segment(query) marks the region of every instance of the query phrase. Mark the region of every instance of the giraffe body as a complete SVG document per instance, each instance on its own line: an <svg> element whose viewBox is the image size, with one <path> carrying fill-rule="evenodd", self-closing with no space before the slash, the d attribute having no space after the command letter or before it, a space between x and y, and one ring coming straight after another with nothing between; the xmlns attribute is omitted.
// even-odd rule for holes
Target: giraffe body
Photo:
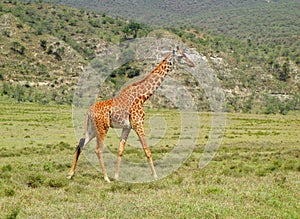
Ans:
<svg viewBox="0 0 300 219"><path fill-rule="evenodd" d="M121 160L124 152L126 141L132 128L136 132L138 136L148 161L154 180L157 176L153 163L150 149L147 144L143 126L145 113L142 107L144 102L155 92L163 81L165 77L172 69L176 57L180 57L180 61L185 60L183 61L193 68L194 64L186 57L186 55L177 48L177 50L169 53L161 62L158 66L157 66L143 79L127 86L116 96L110 100L100 101L95 103L88 109L85 124L85 133L83 138L81 138L77 148L74 160L69 176L69 179L74 175L78 159L83 147L96 137L96 147L95 152L99 159L105 181L110 181L107 175L102 156L103 152L104 140L109 128L122 128L122 133L119 148L117 164L116 165L115 178L118 178Z"/></svg>

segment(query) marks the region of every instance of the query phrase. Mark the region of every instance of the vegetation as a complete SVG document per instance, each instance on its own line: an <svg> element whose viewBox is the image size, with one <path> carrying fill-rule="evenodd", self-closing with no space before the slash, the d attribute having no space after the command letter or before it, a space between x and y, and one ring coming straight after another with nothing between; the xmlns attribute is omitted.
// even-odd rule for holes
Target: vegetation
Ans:
<svg viewBox="0 0 300 219"><path fill-rule="evenodd" d="M143 8L138 5L132 6L132 1L122 1L122 5L116 1L101 1L103 11L99 13L82 9L88 7L96 9L95 1L58 1L62 3L76 3L79 9L36 1L5 0L0 2L0 128L1 136L0 159L0 218L171 218L175 215L180 218L279 218L299 218L299 205L300 151L298 134L300 130L299 110L300 106L299 56L299 35L297 1L236 1L157 1L143 1ZM177 171L155 182L130 184L120 181L104 182L101 174L91 164L87 156L81 156L75 178L70 181L66 179L73 158L76 142L72 120L71 106L73 93L81 73L88 64L97 65L97 60L92 59L110 46L129 39L146 36L164 37L165 33L179 38L205 56L215 72L226 95L228 112L243 112L248 114L227 113L226 132L220 135L223 141L213 160L203 169L198 169L198 163L211 131L212 113L204 112L199 113L201 124L200 131L191 126L185 128L199 133L193 153ZM155 160L162 158L177 144L181 130L178 112L166 104L162 110L158 104L155 110L147 105L145 126L148 140ZM108 93L103 92L103 98L109 98L130 80L145 73L150 64L130 62L112 71L107 79ZM210 110L204 91L190 76L177 71L173 76L188 89L192 89L194 97L203 112ZM113 5L115 10L125 12L127 16L134 10L152 24L162 21L169 25L155 32L156 27L150 27L131 17L127 20L110 17L109 3ZM141 148L128 144L123 158L137 162L146 160ZM117 155L119 140L118 133L111 129L105 141L106 148ZM172 27L168 21L177 22L182 19L181 27ZM151 20L144 9L154 8ZM136 142L136 136L132 133L129 140ZM160 122L168 123L165 127L158 126ZM156 135L155 128L161 128L157 131L163 136ZM92 144L83 153L89 153ZM159 114L159 120L151 120Z"/></svg>
<svg viewBox="0 0 300 219"><path fill-rule="evenodd" d="M274 49L270 46L266 45L255 44L248 40L244 42L240 40L226 37L207 34L199 27L179 28L166 28L180 37L184 41L192 47L196 47L199 51L212 59L211 64L218 73L218 77L224 89L229 89L231 93L234 86L239 86L238 95L233 98L228 97L228 102L227 109L235 111L258 112L264 112L269 103L270 98L275 101L278 109L281 106L294 106L291 108L287 107L284 111L276 110L272 111L275 113L292 110L299 110L299 90L300 86L298 78L299 66L299 49L293 47L287 48L294 52L283 54L282 47L278 50ZM229 70L227 63L231 66ZM239 98L240 103L236 102ZM252 102L259 99L256 103Z"/></svg>
<svg viewBox="0 0 300 219"><path fill-rule="evenodd" d="M299 194L300 160L299 139L294 137L299 133L300 122L298 114L284 116L272 115L227 114L227 124L222 144L213 160L203 169L196 168L209 134L211 122L211 114L205 113L200 114L201 126L200 135L192 155L179 169L167 177L154 182L133 184L115 181L109 184L104 181L101 174L92 166L84 155L80 157L77 173L72 181L66 179L75 151L75 145L78 139L74 138L70 106L42 105L27 103L19 104L13 100L0 97L1 142L0 155L1 159L0 170L0 218L7 218L119 218L136 218L140 217L159 218L171 218L175 215L184 218L198 217L203 218L260 218L264 217L295 218L299 217ZM157 144L151 145L155 160L171 150L179 135L177 117L172 115L175 111L165 110L155 111L151 110L146 113L146 128L149 141L158 136L150 136L149 118L159 114L168 121L167 131ZM145 158L141 148L127 146L123 159L133 160ZM106 145L116 153L119 139L112 129L108 134ZM160 128L153 124L150 129ZM86 147L85 154L90 149Z"/></svg>
<svg viewBox="0 0 300 219"><path fill-rule="evenodd" d="M296 37L299 36L299 1L295 0L259 0L261 1L253 0L244 1L236 0L227 0L219 1L203 0L199 1L191 0L182 1L178 0L163 0L152 1L148 0L135 2L133 7L133 2L129 0L119 1L105 1L91 0L87 2L83 0L78 0L74 1L68 0L55 0L57 3L74 7L97 10L100 13L106 12L109 14L126 18L136 19L140 22L155 26L183 26L193 24L205 28L206 32L213 32L219 35L224 35L246 41L250 39L252 43L267 44L271 48L282 47L283 49L292 45L293 48L299 48L299 42Z"/></svg>
<svg viewBox="0 0 300 219"><path fill-rule="evenodd" d="M167 31L178 36L188 45L197 49L201 54L205 55L215 71L227 98L227 110L231 112L272 113L280 113L285 114L292 110L299 110L300 106L299 95L300 86L299 75L299 40L295 39L300 28L286 28L294 25L282 23L286 18L278 22L270 17L278 18L295 10L294 1L289 4L279 1L273 2L269 4L265 2L239 1L224 1L216 5L209 11L209 1L202 1L201 9L208 12L194 17L192 11L189 18L197 20L206 19L208 23L213 21L210 16L228 16L235 13L235 16L217 21L224 28L217 33L206 27L207 23L183 22L181 27L165 27L163 31ZM0 14L1 25L0 38L1 42L0 59L1 64L0 77L0 94L15 98L19 101L26 101L48 103L71 103L73 93L80 75L89 62L98 54L106 50L110 45L117 44L125 40L146 36L156 29L132 20L127 21L117 16L113 19L104 11L99 14L94 11L88 11L50 4L46 4L41 1L35 3L16 1L1 1ZM100 94L105 98L110 98L126 81L143 73L144 66L129 63L132 69L127 69L126 76L118 74L124 70L124 66L111 73L108 83L112 85L110 93ZM250 15L240 16L246 9L250 11L255 10L255 14L267 10L273 15L259 22L250 22ZM209 110L209 106L205 103L204 92L200 89L195 98L202 110ZM177 5L172 3L170 7L178 16L183 17ZM259 36L262 31L259 25L268 26L269 35ZM245 26L258 30L256 35L249 31L243 31ZM106 1L101 3L104 8L117 1ZM233 35L230 30L248 34L247 36ZM182 10L190 3L183 1L181 5ZM186 82L185 86L192 88L195 84ZM198 3L194 2L193 10L198 8ZM232 21L233 17L238 17L240 22ZM84 1L86 7L94 3ZM159 33L155 37L163 37L164 33ZM147 1L143 7L153 3ZM81 1L72 1L73 5ZM283 30L286 35L280 37ZM178 74L176 80L182 80ZM124 7L129 6L125 0ZM280 6L282 10L274 10ZM290 17L292 23L295 16ZM160 11L163 6L159 3ZM272 32L269 27L275 28Z"/></svg>
<svg viewBox="0 0 300 219"><path fill-rule="evenodd" d="M72 102L72 96L79 76L85 66L99 53L106 49L112 43L118 43L125 39L129 39L135 37L139 34L143 35L149 30L141 25L132 21L128 23L120 18L114 19L104 14L101 15L91 12L42 3L23 3L20 1L1 1L0 19L2 25L0 32L1 47L0 56L1 69L0 74L0 94L15 98L19 101L25 101L46 103L55 102L59 104ZM133 77L135 76L132 72L129 76Z"/></svg>
<svg viewBox="0 0 300 219"><path fill-rule="evenodd" d="M168 26L155 32L156 27L149 27L132 18L128 20L110 17L109 3L116 9L130 15L132 9L139 15L140 5L132 6L132 1L122 0L122 5L116 1L101 1L103 11L99 13L82 9L88 7L96 8L95 1L58 1L62 3L76 3L81 9L77 9L36 1L5 0L0 2L0 159L0 218L171 218L176 217L185 218L299 218L299 202L300 155L299 142L300 123L299 114L300 103L299 60L299 35L297 1L248 1L163 1L153 1L143 1L143 10L153 8L154 17L150 20L145 11L141 12L145 19L155 24L162 19L166 22L182 20L181 27ZM199 113L200 121L200 131L191 126L183 128L199 133L193 152L180 168L166 177L153 182L132 184L113 180L111 184L105 183L101 174L91 163L87 156L81 155L74 180L66 179L74 154L77 140L74 136L71 106L73 93L80 75L87 64L97 65L97 60L92 59L110 46L129 39L146 36L164 37L165 33L179 38L205 56L219 79L227 99L226 132L220 134L222 144L212 161L203 169L197 168L211 131L212 116L205 93L190 76L177 71L173 76L188 89L192 89L194 97L203 112ZM166 155L178 142L181 130L178 111L169 109L167 103L161 110L159 105L154 109L146 105L145 128L155 162ZM103 98L109 98L130 80L145 73L150 64L130 62L112 71L107 79L108 93L103 92ZM137 137L132 132L123 159L137 162L146 160L142 148L131 145L130 141L136 143ZM118 133L110 129L104 147L117 155L119 140ZM86 154L93 150L92 143L83 153ZM117 162L108 160L104 153L105 162ZM201 21L200 26L194 21ZM289 19L282 19L283 15Z"/></svg>

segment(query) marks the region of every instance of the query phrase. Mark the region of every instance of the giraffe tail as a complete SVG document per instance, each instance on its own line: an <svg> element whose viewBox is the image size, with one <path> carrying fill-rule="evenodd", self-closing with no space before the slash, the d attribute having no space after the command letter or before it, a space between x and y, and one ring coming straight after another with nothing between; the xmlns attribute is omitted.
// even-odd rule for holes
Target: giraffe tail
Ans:
<svg viewBox="0 0 300 219"><path fill-rule="evenodd" d="M70 179L74 176L75 171L77 164L78 159L83 147L85 142L85 138L81 138L76 148L76 152L73 163L71 169L67 178Z"/></svg>
<svg viewBox="0 0 300 219"><path fill-rule="evenodd" d="M85 141L85 138L81 138L78 145L76 149L78 152L80 154L84 145Z"/></svg>
<svg viewBox="0 0 300 219"><path fill-rule="evenodd" d="M76 149L76 150L80 155L80 153L85 145L89 143L95 136L94 128L92 123L92 119L90 113L87 113L84 124L84 137L81 138L78 145Z"/></svg>
<svg viewBox="0 0 300 219"><path fill-rule="evenodd" d="M84 146L86 135L87 134L90 121L90 117L89 113L87 113L84 123L84 127L85 137L82 137L79 142L76 148L76 152L79 154L80 154Z"/></svg>
<svg viewBox="0 0 300 219"><path fill-rule="evenodd" d="M76 151L73 163L70 171L69 174L68 178L71 179L74 175L77 164L78 159L83 149L84 145L88 143L91 139L89 135L86 135L89 133L89 129L86 128L88 128L91 121L90 122L90 117L88 114L85 121L85 136L81 138L76 148Z"/></svg>

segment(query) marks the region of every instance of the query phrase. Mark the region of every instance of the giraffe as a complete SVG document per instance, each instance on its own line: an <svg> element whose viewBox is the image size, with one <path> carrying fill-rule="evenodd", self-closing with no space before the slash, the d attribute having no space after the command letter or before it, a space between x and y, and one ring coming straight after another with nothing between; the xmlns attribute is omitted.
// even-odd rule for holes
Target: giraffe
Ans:
<svg viewBox="0 0 300 219"><path fill-rule="evenodd" d="M168 53L162 61L147 75L141 80L128 85L120 91L118 95L109 100L99 101L93 104L88 110L86 114L85 125L85 131L84 135L80 140L76 148L76 151L74 159L68 178L71 179L74 175L78 159L83 147L89 143L92 139L96 137L96 147L95 152L99 161L105 181L110 182L109 178L107 174L103 159L103 152L104 140L109 128L122 128L121 140L119 145L118 156L115 172L115 179L119 179L119 174L120 166L125 147L126 141L132 128L136 132L145 154L154 179L157 179L157 175L153 163L151 152L146 140L146 138L143 126L145 113L142 107L144 102L158 89L166 76L174 67L175 63L187 65L194 68L194 63L177 47L173 51Z"/></svg>

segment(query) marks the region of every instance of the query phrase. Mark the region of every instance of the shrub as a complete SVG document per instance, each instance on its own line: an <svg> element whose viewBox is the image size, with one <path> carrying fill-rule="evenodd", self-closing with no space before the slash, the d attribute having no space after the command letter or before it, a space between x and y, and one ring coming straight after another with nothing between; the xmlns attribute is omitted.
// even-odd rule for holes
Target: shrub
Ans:
<svg viewBox="0 0 300 219"><path fill-rule="evenodd" d="M17 85L14 90L14 93L12 97L18 100L19 101L24 101L25 99L25 88L21 85L17 84Z"/></svg>
<svg viewBox="0 0 300 219"><path fill-rule="evenodd" d="M140 75L140 70L139 69L135 69L130 71L129 71L127 76L129 77L127 78L132 78Z"/></svg>
<svg viewBox="0 0 300 219"><path fill-rule="evenodd" d="M41 41L40 39L40 44L43 50L46 50L47 48L47 41L43 39Z"/></svg>
<svg viewBox="0 0 300 219"><path fill-rule="evenodd" d="M12 87L14 86L6 82L4 82L2 86L2 92L4 95L11 96L11 93L12 95L14 88Z"/></svg>
<svg viewBox="0 0 300 219"><path fill-rule="evenodd" d="M17 41L13 41L12 43L11 50L15 52L16 53L20 53L18 54L24 55L25 53L26 48L22 44Z"/></svg>

